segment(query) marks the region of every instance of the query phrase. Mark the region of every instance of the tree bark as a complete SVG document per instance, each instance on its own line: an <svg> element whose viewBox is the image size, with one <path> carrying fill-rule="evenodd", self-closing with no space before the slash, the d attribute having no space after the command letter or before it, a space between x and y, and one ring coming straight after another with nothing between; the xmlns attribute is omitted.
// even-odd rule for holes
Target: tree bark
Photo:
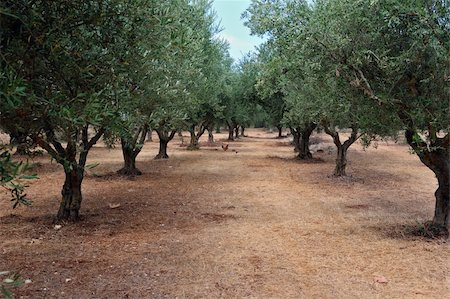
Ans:
<svg viewBox="0 0 450 299"><path fill-rule="evenodd" d="M199 142L200 137L203 135L207 128L206 125L202 124L199 129L198 133L195 132L195 125L192 125L189 131L190 133L190 137L191 137L189 146L188 147L189 150L196 150L200 149Z"/></svg>
<svg viewBox="0 0 450 299"><path fill-rule="evenodd" d="M234 127L234 135L235 139L238 139L239 137L239 126L237 125L235 126Z"/></svg>
<svg viewBox="0 0 450 299"><path fill-rule="evenodd" d="M234 137L234 129L232 125L231 124L227 124L228 128L228 139L229 141L233 141L235 140Z"/></svg>
<svg viewBox="0 0 450 299"><path fill-rule="evenodd" d="M214 141L213 128L208 128L208 143L214 143Z"/></svg>
<svg viewBox="0 0 450 299"><path fill-rule="evenodd" d="M84 175L84 171L77 169L77 164L74 162L72 170L65 172L65 181L61 193L62 197L59 209L57 216L57 220L64 220L75 221L79 220L79 212L81 205L82 200L81 185Z"/></svg>
<svg viewBox="0 0 450 299"><path fill-rule="evenodd" d="M291 132L293 136L293 139L292 144L294 147L294 152L299 152L300 142L300 128L290 128Z"/></svg>
<svg viewBox="0 0 450 299"><path fill-rule="evenodd" d="M148 125L144 125L135 131L133 136L125 135L121 137L121 142L122 152L124 160L124 166L118 172L119 174L124 175L131 176L140 175L143 173L138 169L136 167L136 159L139 153L140 153L145 142L145 139L149 130Z"/></svg>
<svg viewBox="0 0 450 299"><path fill-rule="evenodd" d="M435 193L436 202L435 205L435 212L433 220L433 224L438 227L446 229L448 232L449 228L449 201L450 203L449 196L449 180L450 182L449 173L449 168L450 166L447 158L444 157L441 161L444 166L446 163L446 169L442 172L436 174L438 181L438 188Z"/></svg>
<svg viewBox="0 0 450 299"><path fill-rule="evenodd" d="M416 153L423 164L433 171L438 181L438 187L435 193L435 211L432 224L437 228L449 232L449 208L450 202L449 198L450 180L449 176L450 162L450 138L448 132L444 138L438 138L434 132L430 132L431 140L430 145L426 144L414 130L406 130L405 133L406 140Z"/></svg>
<svg viewBox="0 0 450 299"><path fill-rule="evenodd" d="M188 147L189 150L198 150L199 148L199 140L196 135L195 133L195 129L193 128L192 128L189 130L190 134L190 143Z"/></svg>
<svg viewBox="0 0 450 299"><path fill-rule="evenodd" d="M283 127L281 126L277 126L278 132L278 138L282 138L283 137L282 133Z"/></svg>
<svg viewBox="0 0 450 299"><path fill-rule="evenodd" d="M147 132L147 141L152 142L153 141L152 134L152 129L148 129L150 130Z"/></svg>
<svg viewBox="0 0 450 299"><path fill-rule="evenodd" d="M136 161L137 153L136 153L122 142L122 152L124 160L124 167L119 170L118 171L119 174L129 176L141 175L143 173L138 169L136 167Z"/></svg>
<svg viewBox="0 0 450 299"><path fill-rule="evenodd" d="M159 143L159 152L155 157L154 159L168 159L169 157L167 153L168 143L172 140L175 135L177 131L173 130L169 133L168 131L164 130L155 130L158 134L160 142Z"/></svg>
<svg viewBox="0 0 450 299"><path fill-rule="evenodd" d="M168 141L166 140L160 139L159 148L159 152L155 157L155 159L168 159L169 157L167 153Z"/></svg>
<svg viewBox="0 0 450 299"><path fill-rule="evenodd" d="M244 137L245 137L245 127L243 126L241 126L241 136Z"/></svg>
<svg viewBox="0 0 450 299"><path fill-rule="evenodd" d="M56 220L66 220L75 221L79 219L79 212L82 200L81 186L84 176L84 171L89 151L103 135L106 129L100 127L90 140L88 134L89 124L81 128L81 134L78 128L69 135L75 138L69 140L65 149L57 139L53 129L48 125L45 129L46 140L39 135L33 135L32 138L35 143L47 151L51 156L55 160L64 167L65 177L65 181L61 193L62 197ZM81 146L77 146L78 141L77 137L81 135ZM78 163L76 157L78 152L77 148L79 149Z"/></svg>
<svg viewBox="0 0 450 299"><path fill-rule="evenodd" d="M358 136L358 129L354 126L352 126L352 131L350 137L342 144L340 140L339 133L335 131L334 126L332 129L329 125L325 124L323 125L325 132L333 138L333 141L337 148L337 152L336 163L335 169L333 175L337 177L346 176L347 157L347 153L348 149L360 136Z"/></svg>
<svg viewBox="0 0 450 299"><path fill-rule="evenodd" d="M311 123L306 124L305 127L300 130L300 128L298 128L300 131L298 138L299 138L298 145L298 159L305 160L313 159L312 158L312 154L309 149L310 137L317 125L316 124L311 122Z"/></svg>
<svg viewBox="0 0 450 299"><path fill-rule="evenodd" d="M335 168L334 173L333 175L337 177L344 176L346 176L347 155L347 153L348 147L346 147L342 145L336 145L337 147L337 155Z"/></svg>

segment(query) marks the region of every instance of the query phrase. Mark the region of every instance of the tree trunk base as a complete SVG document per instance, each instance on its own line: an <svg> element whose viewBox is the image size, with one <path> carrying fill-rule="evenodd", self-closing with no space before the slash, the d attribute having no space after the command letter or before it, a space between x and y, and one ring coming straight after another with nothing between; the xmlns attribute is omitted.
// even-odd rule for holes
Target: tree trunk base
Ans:
<svg viewBox="0 0 450 299"><path fill-rule="evenodd" d="M345 169L335 169L334 173L333 171L333 176L336 177L346 177L347 175Z"/></svg>
<svg viewBox="0 0 450 299"><path fill-rule="evenodd" d="M119 175L128 176L137 176L142 175L142 173L139 169L135 168L129 168L123 167L123 168L117 171L117 172Z"/></svg>
<svg viewBox="0 0 450 299"><path fill-rule="evenodd" d="M301 154L297 155L297 159L302 160L309 160L313 159L313 157L311 153L312 152L307 152L309 153L299 153ZM299 149L294 149L295 152L299 152Z"/></svg>
<svg viewBox="0 0 450 299"><path fill-rule="evenodd" d="M54 223L56 223L64 221L73 222L77 222L81 220L78 210L71 210L63 209L61 208L58 212L58 213L55 220L54 219Z"/></svg>
<svg viewBox="0 0 450 299"><path fill-rule="evenodd" d="M424 223L418 227L416 227L415 234L424 237L433 239L438 238L448 238L449 236L449 232L447 228L445 226L441 225L437 225L432 222L433 221L429 221Z"/></svg>
<svg viewBox="0 0 450 299"><path fill-rule="evenodd" d="M82 199L81 185L83 178L83 173L76 170L72 170L69 172L64 173L66 177L61 193L62 196L58 212L56 217L56 221L66 221L75 222L80 220L79 212L80 210Z"/></svg>
<svg viewBox="0 0 450 299"><path fill-rule="evenodd" d="M156 155L154 159L156 160L163 159L169 159L169 156L166 154L160 154Z"/></svg>
<svg viewBox="0 0 450 299"><path fill-rule="evenodd" d="M199 145L189 145L188 147L187 145L187 150L193 151L198 150L200 149Z"/></svg>

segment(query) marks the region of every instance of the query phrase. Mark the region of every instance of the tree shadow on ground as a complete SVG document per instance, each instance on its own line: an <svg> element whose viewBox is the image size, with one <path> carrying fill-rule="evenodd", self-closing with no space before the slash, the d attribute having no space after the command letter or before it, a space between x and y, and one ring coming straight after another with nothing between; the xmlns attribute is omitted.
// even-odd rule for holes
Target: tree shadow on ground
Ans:
<svg viewBox="0 0 450 299"><path fill-rule="evenodd" d="M375 232L381 236L385 238L398 240L419 241L433 242L444 243L448 243L449 239L449 233L445 231L439 230L433 227L429 221L423 223L418 221L415 222L399 224L390 224L373 226L367 227L371 230Z"/></svg>

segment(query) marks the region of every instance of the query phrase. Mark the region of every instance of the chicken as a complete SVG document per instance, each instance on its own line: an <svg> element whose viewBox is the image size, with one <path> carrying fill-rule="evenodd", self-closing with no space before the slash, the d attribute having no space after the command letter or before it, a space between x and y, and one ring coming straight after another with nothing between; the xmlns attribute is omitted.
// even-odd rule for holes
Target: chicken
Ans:
<svg viewBox="0 0 450 299"><path fill-rule="evenodd" d="M229 144L225 144L227 145L222 145L222 149L225 151L229 150L228 149Z"/></svg>

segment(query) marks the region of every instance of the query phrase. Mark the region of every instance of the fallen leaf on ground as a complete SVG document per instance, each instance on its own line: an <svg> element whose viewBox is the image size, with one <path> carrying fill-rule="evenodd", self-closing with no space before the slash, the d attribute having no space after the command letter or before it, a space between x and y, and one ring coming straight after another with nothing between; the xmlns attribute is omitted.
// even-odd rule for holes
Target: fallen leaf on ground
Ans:
<svg viewBox="0 0 450 299"><path fill-rule="evenodd" d="M112 210L113 209L117 208L121 206L121 204L109 204L109 206Z"/></svg>
<svg viewBox="0 0 450 299"><path fill-rule="evenodd" d="M388 280L383 276L375 276L374 279L375 282L378 283L383 284L388 283Z"/></svg>

